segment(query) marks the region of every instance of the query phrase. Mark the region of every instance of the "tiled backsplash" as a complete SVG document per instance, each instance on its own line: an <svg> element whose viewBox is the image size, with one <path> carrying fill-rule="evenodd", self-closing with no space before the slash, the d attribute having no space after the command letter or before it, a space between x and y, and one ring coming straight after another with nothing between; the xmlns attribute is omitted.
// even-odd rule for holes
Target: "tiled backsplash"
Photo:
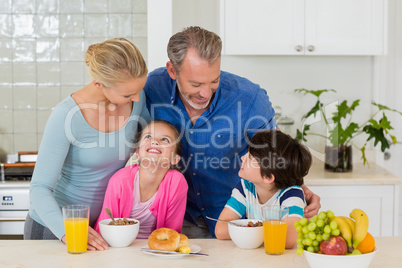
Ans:
<svg viewBox="0 0 402 268"><path fill-rule="evenodd" d="M21 151L38 149L46 122L54 106L71 93L81 88L91 81L84 60L85 51L90 44L100 42L112 37L125 37L137 45L146 60L147 56L147 0L0 0L0 156Z"/></svg>

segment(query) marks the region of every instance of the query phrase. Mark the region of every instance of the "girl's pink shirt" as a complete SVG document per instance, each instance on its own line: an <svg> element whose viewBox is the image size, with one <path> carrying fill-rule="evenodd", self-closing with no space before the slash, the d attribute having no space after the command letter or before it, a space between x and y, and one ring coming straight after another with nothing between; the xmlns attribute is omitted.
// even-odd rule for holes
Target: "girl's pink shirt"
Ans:
<svg viewBox="0 0 402 268"><path fill-rule="evenodd" d="M150 208L150 210L157 219L156 229L164 227L173 229L180 233L181 232L186 206L188 186L183 174L175 170L169 170L160 184L154 201ZM132 209L133 199L133 191L135 176L138 169L138 165L133 165L121 169L112 176L109 182L106 192L102 209L94 228L99 234L99 221L109 218L104 209L109 208L115 218L119 218L124 217L129 218Z"/></svg>

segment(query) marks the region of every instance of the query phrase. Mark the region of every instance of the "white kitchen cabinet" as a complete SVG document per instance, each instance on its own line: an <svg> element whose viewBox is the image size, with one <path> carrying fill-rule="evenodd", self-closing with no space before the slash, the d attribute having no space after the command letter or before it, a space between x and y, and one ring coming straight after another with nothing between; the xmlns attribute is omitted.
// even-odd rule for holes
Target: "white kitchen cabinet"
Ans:
<svg viewBox="0 0 402 268"><path fill-rule="evenodd" d="M374 55L386 53L387 0L221 0L221 34L223 38L224 54L231 55Z"/></svg>
<svg viewBox="0 0 402 268"><path fill-rule="evenodd" d="M369 218L369 232L374 236L394 236L398 235L399 209L399 189L402 179L397 177L384 169L370 162L370 168L361 164L354 164L353 172L341 173L325 172L322 162L318 164L314 164L305 179L305 183L311 191L321 197L321 211L332 210L336 215L349 216L350 212L355 208L359 208L365 211Z"/></svg>

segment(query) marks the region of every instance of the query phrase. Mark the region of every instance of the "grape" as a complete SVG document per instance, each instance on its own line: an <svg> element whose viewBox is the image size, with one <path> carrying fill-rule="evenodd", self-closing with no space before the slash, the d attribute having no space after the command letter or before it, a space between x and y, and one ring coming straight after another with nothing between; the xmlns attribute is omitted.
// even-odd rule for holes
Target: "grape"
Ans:
<svg viewBox="0 0 402 268"><path fill-rule="evenodd" d="M340 232L339 229L335 229L333 230L332 230L331 234L335 236L339 236Z"/></svg>
<svg viewBox="0 0 402 268"><path fill-rule="evenodd" d="M327 216L325 212L323 211L321 211L318 216L318 218L322 220L326 219Z"/></svg>
<svg viewBox="0 0 402 268"><path fill-rule="evenodd" d="M332 211L328 210L326 213L328 218L331 219L334 217L334 213Z"/></svg>
<svg viewBox="0 0 402 268"><path fill-rule="evenodd" d="M317 221L318 220L318 216L316 215L315 215L310 219L310 223L313 223Z"/></svg>
<svg viewBox="0 0 402 268"><path fill-rule="evenodd" d="M297 234L298 238L301 238L305 235L301 232L298 232Z"/></svg>
<svg viewBox="0 0 402 268"><path fill-rule="evenodd" d="M307 224L308 220L305 218L302 218L299 222L301 226L302 224L302 226Z"/></svg>
<svg viewBox="0 0 402 268"><path fill-rule="evenodd" d="M293 224L295 228L296 227L300 225L299 221L295 221Z"/></svg>
<svg viewBox="0 0 402 268"><path fill-rule="evenodd" d="M312 240L315 240L316 238L316 234L314 232L310 232L309 234L309 238Z"/></svg>
<svg viewBox="0 0 402 268"><path fill-rule="evenodd" d="M307 227L309 231L314 231L316 228L316 223L312 222L310 223L309 223Z"/></svg>
<svg viewBox="0 0 402 268"><path fill-rule="evenodd" d="M316 240L319 242L320 242L324 239L322 239L322 235L321 234L317 234L316 236Z"/></svg>
<svg viewBox="0 0 402 268"><path fill-rule="evenodd" d="M330 239L331 234L335 236L340 234L340 232L336 223L336 222L333 223L329 220L334 217L334 212L327 210L329 211L322 211L317 215L313 216L309 221L307 218L302 218L298 221L294 223L298 238L297 239L297 247L296 254L301 255L305 249L306 250L312 252L317 252L321 249L319 248L321 241Z"/></svg>
<svg viewBox="0 0 402 268"><path fill-rule="evenodd" d="M324 229L324 233L329 234L331 233L331 229L330 225L325 225Z"/></svg>
<svg viewBox="0 0 402 268"><path fill-rule="evenodd" d="M297 255L302 255L304 250L302 249L304 248L298 248L296 251Z"/></svg>
<svg viewBox="0 0 402 268"><path fill-rule="evenodd" d="M324 240L328 240L330 236L331 235L326 233L322 235L322 239Z"/></svg>

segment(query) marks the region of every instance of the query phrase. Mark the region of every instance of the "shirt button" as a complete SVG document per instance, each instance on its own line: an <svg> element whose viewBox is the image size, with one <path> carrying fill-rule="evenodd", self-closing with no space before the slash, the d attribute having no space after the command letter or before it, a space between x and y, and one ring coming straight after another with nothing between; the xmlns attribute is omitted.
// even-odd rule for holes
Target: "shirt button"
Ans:
<svg viewBox="0 0 402 268"><path fill-rule="evenodd" d="M198 197L200 194L198 191L197 193Z"/></svg>
<svg viewBox="0 0 402 268"><path fill-rule="evenodd" d="M193 134L193 131L190 131L190 134Z"/></svg>
<svg viewBox="0 0 402 268"><path fill-rule="evenodd" d="M190 157L194 156L192 155L194 154L190 154Z"/></svg>
<svg viewBox="0 0 402 268"><path fill-rule="evenodd" d="M220 135L216 135L220 138L222 136Z"/></svg>
<svg viewBox="0 0 402 268"><path fill-rule="evenodd" d="M206 209L205 208L201 208L202 211Z"/></svg>
<svg viewBox="0 0 402 268"><path fill-rule="evenodd" d="M195 173L191 174L195 176L197 174Z"/></svg>

